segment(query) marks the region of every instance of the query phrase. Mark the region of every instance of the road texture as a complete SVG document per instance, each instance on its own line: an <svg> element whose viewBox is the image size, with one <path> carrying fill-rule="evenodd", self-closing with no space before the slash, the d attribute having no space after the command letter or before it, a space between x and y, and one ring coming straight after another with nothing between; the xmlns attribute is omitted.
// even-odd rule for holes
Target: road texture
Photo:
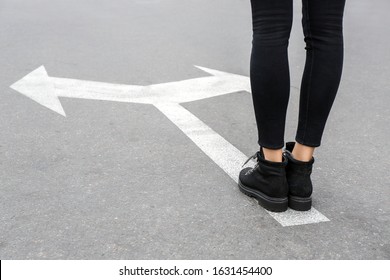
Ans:
<svg viewBox="0 0 390 280"><path fill-rule="evenodd" d="M43 64L51 76L132 85L148 85L208 76L193 65L198 65L248 77L251 42L251 20L249 0L141 0L137 1L111 0L2 0L0 7L0 259L390 259L390 162L389 158L390 88L389 16L390 2L386 0L361 0L347 1L345 16L345 65L340 89L328 122L321 147L317 150L315 167L312 177L315 185L313 206L331 221L320 223L283 227L252 199L239 192L236 183L173 123L152 105L66 98L60 98L67 117L51 111L14 90L9 86ZM256 128L251 97L249 92L242 91L180 104L249 157L257 150ZM301 2L294 1L294 25L290 42L291 93L286 131L286 140L293 139L296 130L300 80L303 69L305 53L301 24Z"/></svg>

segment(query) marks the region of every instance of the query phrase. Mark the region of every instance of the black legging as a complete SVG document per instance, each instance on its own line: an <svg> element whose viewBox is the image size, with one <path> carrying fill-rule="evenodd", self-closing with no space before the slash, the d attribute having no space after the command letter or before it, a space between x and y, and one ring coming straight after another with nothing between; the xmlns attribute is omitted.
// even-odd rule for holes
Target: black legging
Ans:
<svg viewBox="0 0 390 280"><path fill-rule="evenodd" d="M290 86L289 68L287 50L292 23L293 7L292 0L251 0L252 12L253 34L252 49L250 65L250 76L253 102L258 130L258 144L263 147L273 149L282 148L284 144L284 136L286 112L289 98ZM325 125L339 86L342 71L343 57L343 40L342 25L345 0L303 0L303 14L302 21L306 45L306 62L301 85L299 112L299 122L295 140L301 144L314 147L320 146L322 136Z"/></svg>

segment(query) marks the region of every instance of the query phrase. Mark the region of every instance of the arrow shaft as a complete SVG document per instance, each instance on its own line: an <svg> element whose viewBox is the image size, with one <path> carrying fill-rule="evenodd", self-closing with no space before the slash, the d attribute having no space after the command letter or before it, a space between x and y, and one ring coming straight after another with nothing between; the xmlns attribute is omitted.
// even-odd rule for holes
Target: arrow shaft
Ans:
<svg viewBox="0 0 390 280"><path fill-rule="evenodd" d="M179 104L171 103L163 103L159 104L153 104L183 132L208 156L219 166L236 182L238 182L238 177L239 169L243 163L247 158L244 154L194 115Z"/></svg>
<svg viewBox="0 0 390 280"><path fill-rule="evenodd" d="M164 83L147 86L141 86L117 84L63 78L51 77L49 78L55 89L56 95L61 97L100 100L123 102L147 103L148 104L166 102L179 103L192 101L221 95L237 91L248 90L249 86L249 79L230 79L229 76L219 77L210 76L174 82Z"/></svg>
<svg viewBox="0 0 390 280"><path fill-rule="evenodd" d="M141 101L145 96L143 93L143 86L126 85L118 84L105 83L73 79L50 77L50 80L53 84L57 95L61 97L100 100L123 102L134 102L145 103Z"/></svg>
<svg viewBox="0 0 390 280"><path fill-rule="evenodd" d="M213 76L197 78L174 82L153 85L149 86L151 91L159 98L158 102L167 102L180 103L193 101L217 96L239 91L250 91L250 81L248 77L233 75L226 75L222 76Z"/></svg>

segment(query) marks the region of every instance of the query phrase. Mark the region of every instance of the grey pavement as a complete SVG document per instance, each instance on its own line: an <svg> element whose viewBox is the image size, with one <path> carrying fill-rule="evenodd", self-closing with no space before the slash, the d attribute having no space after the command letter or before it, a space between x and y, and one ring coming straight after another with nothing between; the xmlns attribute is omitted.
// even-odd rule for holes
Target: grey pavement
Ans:
<svg viewBox="0 0 390 280"><path fill-rule="evenodd" d="M322 145L316 152L316 161L313 175L315 208L329 218L329 222L289 227L283 227L252 199L239 192L236 183L155 107L149 105L63 98L61 102L67 114L66 118L44 107L8 87L43 64L51 76L124 84L147 85L206 76L196 65L248 76L251 41L251 21L249 0L141 0L137 1L115 0L1 0L0 8L0 259L390 259L390 162L389 157L390 53L388 49L390 42L390 2L386 0L361 0L347 1L345 17L345 57L343 79L324 136ZM251 97L248 92L238 92L187 103L182 105L248 156L256 152L256 129ZM294 24L289 48L292 85L285 140L293 139L296 127L299 90L305 55L301 26L300 1L294 1Z"/></svg>

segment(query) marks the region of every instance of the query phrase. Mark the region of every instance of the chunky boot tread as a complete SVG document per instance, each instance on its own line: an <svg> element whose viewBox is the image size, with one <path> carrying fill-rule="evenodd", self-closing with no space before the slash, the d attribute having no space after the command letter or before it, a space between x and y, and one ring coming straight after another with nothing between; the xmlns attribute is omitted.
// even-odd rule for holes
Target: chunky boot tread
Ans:
<svg viewBox="0 0 390 280"><path fill-rule="evenodd" d="M275 212L283 212L287 210L288 206L288 199L287 197L283 198L270 197L258 190L253 189L247 186L245 186L239 179L238 183L240 191L247 195L251 197L253 197L258 200L258 203L264 208L270 211Z"/></svg>
<svg viewBox="0 0 390 280"><path fill-rule="evenodd" d="M304 197L292 196L290 195L288 199L289 200L288 205L291 209L298 211L307 211L311 209L312 203L312 198L310 197Z"/></svg>

